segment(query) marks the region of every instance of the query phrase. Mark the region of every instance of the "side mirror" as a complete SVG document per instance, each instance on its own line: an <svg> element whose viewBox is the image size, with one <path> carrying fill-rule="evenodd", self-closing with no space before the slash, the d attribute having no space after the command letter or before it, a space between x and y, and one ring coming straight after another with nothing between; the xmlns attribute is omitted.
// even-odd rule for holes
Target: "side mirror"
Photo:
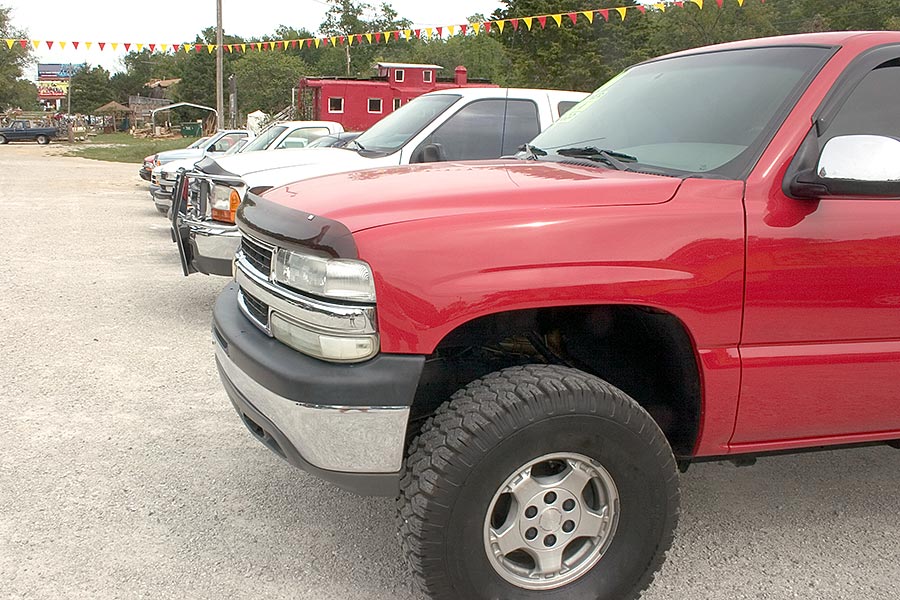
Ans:
<svg viewBox="0 0 900 600"><path fill-rule="evenodd" d="M817 198L830 195L850 195L900 197L900 140L885 136L871 135L849 135L834 137L826 143L820 155L815 171L808 169L798 172L789 185L792 196L804 198Z"/></svg>
<svg viewBox="0 0 900 600"><path fill-rule="evenodd" d="M434 162L441 162L446 160L445 154L441 145L432 143L425 146L422 150L420 161L425 163Z"/></svg>

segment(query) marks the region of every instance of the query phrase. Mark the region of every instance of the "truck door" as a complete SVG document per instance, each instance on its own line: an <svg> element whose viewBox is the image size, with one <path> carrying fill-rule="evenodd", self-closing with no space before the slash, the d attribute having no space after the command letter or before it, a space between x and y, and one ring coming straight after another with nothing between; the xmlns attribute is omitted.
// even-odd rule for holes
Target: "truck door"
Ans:
<svg viewBox="0 0 900 600"><path fill-rule="evenodd" d="M900 397L897 390L900 379L900 199L853 195L800 199L787 197L780 179L750 178L746 189L747 249L745 312L741 349L743 369L740 404L732 443L736 450L807 445L818 438L824 444L900 437ZM816 113L817 121L801 149L814 148L813 168L826 141L837 136L865 134L900 137L900 47L881 47L858 58L845 71Z"/></svg>

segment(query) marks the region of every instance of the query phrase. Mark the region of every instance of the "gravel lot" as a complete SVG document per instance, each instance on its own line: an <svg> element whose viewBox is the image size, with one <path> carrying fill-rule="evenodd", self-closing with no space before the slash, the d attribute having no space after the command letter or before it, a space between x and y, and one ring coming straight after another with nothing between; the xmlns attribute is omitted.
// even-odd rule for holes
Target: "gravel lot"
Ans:
<svg viewBox="0 0 900 600"><path fill-rule="evenodd" d="M62 146L0 145L0 232L3 242L0 282L7 298L0 305L0 404L5 412L0 431L0 598L278 598L404 600L420 598L411 587L395 533L393 501L355 497L290 467L250 437L234 413L216 377L209 332L211 306L225 280L200 276L182 277L166 220L154 209L137 166L59 157ZM753 468L739 469L729 464L696 464L682 478L683 516L668 562L645 598L649 600L758 599L898 599L900 590L900 453L886 446L764 459Z"/></svg>

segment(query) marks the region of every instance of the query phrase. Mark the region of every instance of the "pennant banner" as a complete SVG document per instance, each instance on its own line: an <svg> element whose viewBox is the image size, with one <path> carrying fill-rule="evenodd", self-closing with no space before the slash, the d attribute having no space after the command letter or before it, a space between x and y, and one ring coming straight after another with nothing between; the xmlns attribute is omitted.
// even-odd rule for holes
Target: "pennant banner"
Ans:
<svg viewBox="0 0 900 600"><path fill-rule="evenodd" d="M420 39L443 39L445 30L449 36L458 35L486 35L494 33L501 35L507 30L513 34L520 31L520 24L524 23L526 31L532 32L535 20L541 30L545 30L549 18L558 28L579 26L580 16L589 24L594 24L596 14L603 18L603 22L609 22L611 10L617 13L623 22L630 13L663 13L672 8L684 9L692 5L700 10L704 10L704 0L668 0L662 2L531 16L412 29L359 33L337 36L328 36L299 40L282 40L222 45L223 51L231 53L241 52L246 54L248 44L253 51L293 50L358 45L388 43L392 41ZM68 45L70 49L90 51L95 44L97 50L102 52L108 49L117 52L121 45L127 53L134 48L139 52L145 49L152 53L177 53L181 50L186 53L201 53L204 46L211 55L217 48L217 44L185 43L166 43L102 42L5 38L6 50L15 50L17 45L22 48L28 48L29 44L37 51L43 43L48 50L65 50ZM726 1L735 3L742 8L749 0L715 0L716 9L723 9ZM4 44L0 44L1 51Z"/></svg>

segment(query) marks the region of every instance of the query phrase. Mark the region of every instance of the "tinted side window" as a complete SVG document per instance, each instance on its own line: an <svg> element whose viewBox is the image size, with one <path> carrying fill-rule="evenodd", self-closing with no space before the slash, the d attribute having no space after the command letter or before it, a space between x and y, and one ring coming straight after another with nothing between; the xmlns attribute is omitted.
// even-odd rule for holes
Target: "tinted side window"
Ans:
<svg viewBox="0 0 900 600"><path fill-rule="evenodd" d="M328 128L304 128L293 131L278 145L278 149L291 148L302 148L307 146L309 142L322 136L328 134Z"/></svg>
<svg viewBox="0 0 900 600"><path fill-rule="evenodd" d="M506 111L504 135L501 156L514 155L522 145L530 141L540 133L537 107L534 102L525 100L509 100Z"/></svg>
<svg viewBox="0 0 900 600"><path fill-rule="evenodd" d="M570 110L574 106L577 104L577 101L560 101L557 108L558 110L558 114L560 117Z"/></svg>
<svg viewBox="0 0 900 600"><path fill-rule="evenodd" d="M226 151L239 140L243 139L247 134L229 134L222 137L214 146L210 151L215 152L224 152Z"/></svg>
<svg viewBox="0 0 900 600"><path fill-rule="evenodd" d="M823 142L835 136L860 134L885 135L900 139L900 59L896 59L881 65L866 75L841 108L824 134Z"/></svg>
<svg viewBox="0 0 900 600"><path fill-rule="evenodd" d="M501 156L503 118L506 100L479 100L471 103L452 116L424 141L415 154L416 160L425 146L434 146L438 153L424 160L433 160L437 157L441 160L471 160L495 158Z"/></svg>

